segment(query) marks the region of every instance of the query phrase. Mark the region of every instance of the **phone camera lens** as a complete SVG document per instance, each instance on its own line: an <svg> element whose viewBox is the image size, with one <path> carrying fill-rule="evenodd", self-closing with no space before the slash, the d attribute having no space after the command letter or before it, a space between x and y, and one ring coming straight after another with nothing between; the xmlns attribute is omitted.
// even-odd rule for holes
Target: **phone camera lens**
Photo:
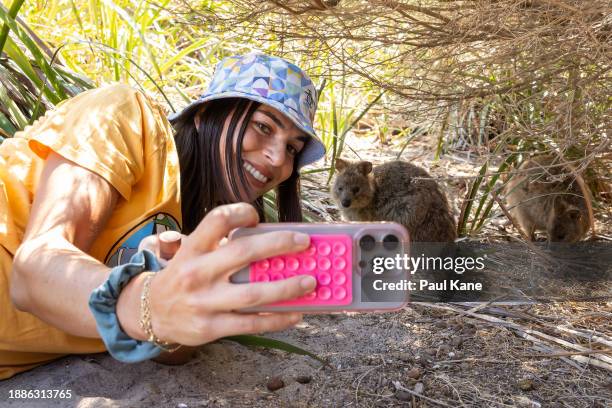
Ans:
<svg viewBox="0 0 612 408"><path fill-rule="evenodd" d="M391 234L386 236L383 239L383 247L388 250L394 250L398 248L399 244L399 240L397 236Z"/></svg>
<svg viewBox="0 0 612 408"><path fill-rule="evenodd" d="M375 248L375 238L370 235L365 235L360 239L359 244L361 249L365 251L369 251Z"/></svg>

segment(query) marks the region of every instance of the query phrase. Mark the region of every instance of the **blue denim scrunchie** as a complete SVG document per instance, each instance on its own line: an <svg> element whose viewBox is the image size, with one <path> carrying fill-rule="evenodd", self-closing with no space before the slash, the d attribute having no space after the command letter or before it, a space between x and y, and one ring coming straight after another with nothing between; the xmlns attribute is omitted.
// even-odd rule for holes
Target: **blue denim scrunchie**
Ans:
<svg viewBox="0 0 612 408"><path fill-rule="evenodd" d="M161 267L155 255L146 249L136 253L130 258L130 262L113 268L107 280L92 292L89 299L89 306L96 321L98 331L110 355L120 361L128 363L141 362L158 356L163 350L151 342L136 340L127 335L120 326L116 312L117 301L122 290L132 278L143 272L158 272Z"/></svg>

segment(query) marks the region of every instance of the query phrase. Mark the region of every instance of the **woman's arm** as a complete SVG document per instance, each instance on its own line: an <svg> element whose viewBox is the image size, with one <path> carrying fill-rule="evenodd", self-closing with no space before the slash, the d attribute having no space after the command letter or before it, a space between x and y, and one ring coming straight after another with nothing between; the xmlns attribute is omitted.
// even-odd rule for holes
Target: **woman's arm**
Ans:
<svg viewBox="0 0 612 408"><path fill-rule="evenodd" d="M199 345L230 335L280 330L296 324L302 318L300 313L237 313L238 310L300 297L314 290L317 281L312 276L298 276L284 280L246 284L231 284L229 275L254 261L286 253L302 251L309 246L308 235L286 231L279 231L256 236L241 237L219 247L219 242L235 228L257 225L257 211L249 204L239 203L215 208L205 217L192 234L184 238L180 249L163 270L156 274L151 283L150 294L151 320L154 333L163 340L188 345ZM110 269L85 253L107 221L119 195L103 178L51 152L43 170L23 242L15 255L11 283L11 296L16 306L71 334L86 337L99 337L88 303L91 292L108 278ZM142 273L131 280L121 293L117 305L117 314L122 327L131 338L145 340L146 336L139 326L140 298L145 277Z"/></svg>
<svg viewBox="0 0 612 408"><path fill-rule="evenodd" d="M91 291L105 281L108 276L110 269L86 253L107 221L114 207L118 197L117 191L101 177L51 152L44 166L34 200L24 238L14 257L11 285L11 297L17 308L35 315L46 322L70 334L86 337L99 337L93 317L88 307L88 301ZM126 297L122 303L138 303L138 298L128 302ZM142 334L131 332L138 337L145 338ZM138 316L127 316L137 320Z"/></svg>

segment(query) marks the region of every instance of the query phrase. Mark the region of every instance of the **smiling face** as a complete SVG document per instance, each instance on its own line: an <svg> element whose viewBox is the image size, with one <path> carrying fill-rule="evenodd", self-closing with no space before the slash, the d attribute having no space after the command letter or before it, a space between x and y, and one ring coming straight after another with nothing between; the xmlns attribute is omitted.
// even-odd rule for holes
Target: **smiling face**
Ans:
<svg viewBox="0 0 612 408"><path fill-rule="evenodd" d="M272 189L290 177L293 171L296 158L303 148L309 137L302 131L288 118L277 110L266 105L260 105L250 118L245 131L242 143L242 156L246 179L251 191L257 198Z"/></svg>
<svg viewBox="0 0 612 408"><path fill-rule="evenodd" d="M235 137L221 137L219 146L221 152L226 151L226 144L228 140L239 141L239 134L243 125L243 121L247 120L242 141L240 152L246 188L238 187L242 200L253 201L289 178L294 170L294 163L310 137L302 131L287 117L277 110L269 106L260 104L248 119L248 108L244 113L243 117L238 119L233 131ZM222 133L227 135L231 126L235 111L231 111L225 120ZM204 111L204 107L194 118L196 128L200 127L200 114ZM220 156L223 168L227 166L226 156L222 152ZM237 171L233 177L239 181L240 177ZM226 183L230 184L229 175L225 174ZM229 168L226 173L234 170ZM234 147L231 151L239 150Z"/></svg>

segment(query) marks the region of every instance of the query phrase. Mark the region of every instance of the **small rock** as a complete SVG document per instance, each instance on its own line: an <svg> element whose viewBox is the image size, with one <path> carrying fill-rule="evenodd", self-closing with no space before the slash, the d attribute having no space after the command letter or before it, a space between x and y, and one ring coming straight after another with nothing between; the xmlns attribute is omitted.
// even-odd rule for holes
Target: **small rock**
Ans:
<svg viewBox="0 0 612 408"><path fill-rule="evenodd" d="M517 383L519 388L524 391L529 391L534 389L535 388L534 384L532 380L527 378L523 378L518 381L518 383Z"/></svg>
<svg viewBox="0 0 612 408"><path fill-rule="evenodd" d="M296 381L299 383L303 384L307 384L311 382L312 381L312 377L309 375L300 375L296 377Z"/></svg>
<svg viewBox="0 0 612 408"><path fill-rule="evenodd" d="M416 379L420 378L421 374L421 370L417 367L413 367L406 374L409 378Z"/></svg>
<svg viewBox="0 0 612 408"><path fill-rule="evenodd" d="M178 403L175 408L188 408L188 405L187 405L183 403Z"/></svg>
<svg viewBox="0 0 612 408"><path fill-rule="evenodd" d="M435 322L434 326L438 328L445 328L447 327L447 323L444 321L442 320Z"/></svg>
<svg viewBox="0 0 612 408"><path fill-rule="evenodd" d="M395 396L396 398L401 401L411 401L412 399L412 394L409 393L409 392L399 389L397 391L396 389Z"/></svg>
<svg viewBox="0 0 612 408"><path fill-rule="evenodd" d="M456 354L454 353L456 352L449 352L448 355L449 358L454 358Z"/></svg>
<svg viewBox="0 0 612 408"><path fill-rule="evenodd" d="M284 387L285 385L283 381L280 377L273 377L267 382L266 386L268 390L272 392Z"/></svg>
<svg viewBox="0 0 612 408"><path fill-rule="evenodd" d="M414 392L419 394L423 394L424 388L424 384L420 382L416 384L414 388Z"/></svg>
<svg viewBox="0 0 612 408"><path fill-rule="evenodd" d="M519 396L515 397L516 406L523 408L541 408L541 403L531 400L528 398L524 396Z"/></svg>

